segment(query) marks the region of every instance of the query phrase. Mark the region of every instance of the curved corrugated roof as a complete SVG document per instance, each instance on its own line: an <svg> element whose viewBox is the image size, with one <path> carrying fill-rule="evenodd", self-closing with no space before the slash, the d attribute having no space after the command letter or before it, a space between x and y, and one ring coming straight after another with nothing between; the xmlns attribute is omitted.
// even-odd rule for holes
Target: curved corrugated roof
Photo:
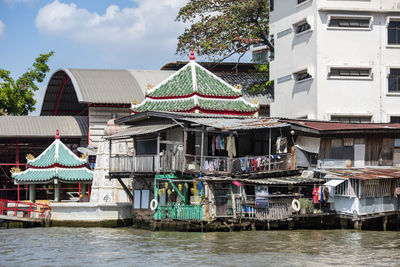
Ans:
<svg viewBox="0 0 400 267"><path fill-rule="evenodd" d="M57 70L50 79L47 89L48 91L53 84L53 80L59 80L60 72L63 72L69 76L77 96L78 102L83 103L120 104L130 104L132 100L141 101L144 99L144 95L146 91L146 84L150 84L155 85L171 75L174 71L144 70L104 69L86 69L64 68L63 69Z"/></svg>
<svg viewBox="0 0 400 267"><path fill-rule="evenodd" d="M0 138L9 137L29 137L33 138L38 137L54 137L57 129L58 129L62 138L67 137L78 137L87 136L87 117L71 116L0 116Z"/></svg>
<svg viewBox="0 0 400 267"><path fill-rule="evenodd" d="M65 69L71 80L74 86L79 102L92 103L123 104L129 104L132 100L141 101L144 99L144 94L146 90L146 84L158 83L170 75L171 75L171 71L118 70L86 69Z"/></svg>

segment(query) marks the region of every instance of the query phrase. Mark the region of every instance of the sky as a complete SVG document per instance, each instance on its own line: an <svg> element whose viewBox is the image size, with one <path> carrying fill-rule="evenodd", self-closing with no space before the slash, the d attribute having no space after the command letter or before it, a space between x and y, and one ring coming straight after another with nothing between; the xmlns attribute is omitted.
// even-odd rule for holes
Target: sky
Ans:
<svg viewBox="0 0 400 267"><path fill-rule="evenodd" d="M51 1L39 0L0 0L0 68L11 71L11 75L15 78L24 73L32 64L35 58L40 54L54 51L55 55L49 59L49 65L51 70L43 83L39 84L40 91L36 93L37 104L36 111L31 115L38 115L45 90L49 77L59 68L133 69L159 69L164 63L181 60L187 60L186 56L175 55L177 38L184 30L186 25L174 21L180 7L184 6L187 0L55 0Z"/></svg>

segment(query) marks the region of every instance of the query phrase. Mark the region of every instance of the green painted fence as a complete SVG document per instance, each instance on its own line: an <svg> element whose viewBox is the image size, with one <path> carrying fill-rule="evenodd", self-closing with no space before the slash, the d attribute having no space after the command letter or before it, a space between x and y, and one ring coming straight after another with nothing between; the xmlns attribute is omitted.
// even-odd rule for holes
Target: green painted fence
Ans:
<svg viewBox="0 0 400 267"><path fill-rule="evenodd" d="M177 220L203 220L203 209L202 205L189 205L177 203L168 203L166 204L159 204L154 214L154 220L174 219Z"/></svg>

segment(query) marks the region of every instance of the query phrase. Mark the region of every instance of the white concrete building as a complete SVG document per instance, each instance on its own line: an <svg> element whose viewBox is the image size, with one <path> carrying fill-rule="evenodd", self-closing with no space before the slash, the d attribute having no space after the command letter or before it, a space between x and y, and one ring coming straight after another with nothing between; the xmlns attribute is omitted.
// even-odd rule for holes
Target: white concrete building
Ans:
<svg viewBox="0 0 400 267"><path fill-rule="evenodd" d="M270 31L275 43L275 58L270 65L270 77L275 83L275 101L271 106L271 117L281 117L360 122L400 122L400 0L270 0Z"/></svg>

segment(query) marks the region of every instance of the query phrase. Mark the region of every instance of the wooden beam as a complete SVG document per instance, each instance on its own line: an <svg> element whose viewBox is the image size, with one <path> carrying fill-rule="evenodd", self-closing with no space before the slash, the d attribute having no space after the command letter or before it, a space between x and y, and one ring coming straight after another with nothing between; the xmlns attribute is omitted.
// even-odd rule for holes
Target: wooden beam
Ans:
<svg viewBox="0 0 400 267"><path fill-rule="evenodd" d="M126 192L128 196L132 201L132 203L134 199L133 196L132 192L130 191L120 177L117 178L117 179L123 188L125 192Z"/></svg>

